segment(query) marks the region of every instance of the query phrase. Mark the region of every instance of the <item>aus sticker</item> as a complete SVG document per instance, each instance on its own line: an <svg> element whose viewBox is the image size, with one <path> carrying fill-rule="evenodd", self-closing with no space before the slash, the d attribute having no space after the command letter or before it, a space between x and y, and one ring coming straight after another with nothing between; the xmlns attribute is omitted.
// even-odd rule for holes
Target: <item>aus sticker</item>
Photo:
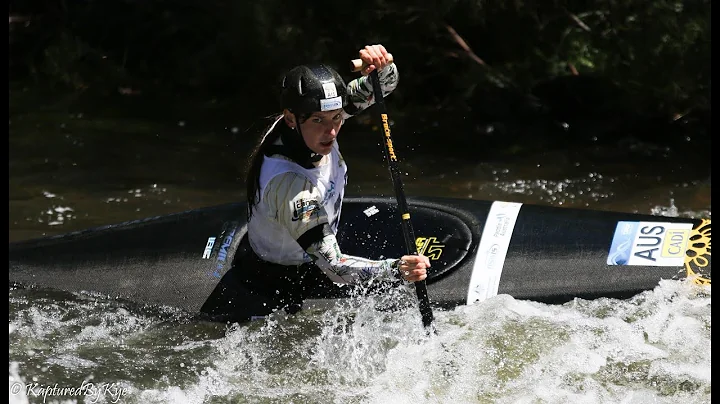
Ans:
<svg viewBox="0 0 720 404"><path fill-rule="evenodd" d="M617 224L607 260L608 265L668 266L683 266L685 260L688 243L693 223L643 222L621 221Z"/></svg>

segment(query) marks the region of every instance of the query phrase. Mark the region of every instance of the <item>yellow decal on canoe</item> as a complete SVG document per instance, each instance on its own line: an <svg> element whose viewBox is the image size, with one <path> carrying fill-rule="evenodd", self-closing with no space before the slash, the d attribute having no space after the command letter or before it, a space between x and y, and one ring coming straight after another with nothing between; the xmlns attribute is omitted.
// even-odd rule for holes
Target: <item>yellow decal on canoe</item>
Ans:
<svg viewBox="0 0 720 404"><path fill-rule="evenodd" d="M416 246L418 254L427 256L430 260L438 260L440 257L445 246L445 244L441 244L436 237L416 237Z"/></svg>
<svg viewBox="0 0 720 404"><path fill-rule="evenodd" d="M711 251L711 219L702 219L698 226L694 227L690 234L685 261L685 267L688 278L692 279L696 284L703 285L711 285L710 263Z"/></svg>

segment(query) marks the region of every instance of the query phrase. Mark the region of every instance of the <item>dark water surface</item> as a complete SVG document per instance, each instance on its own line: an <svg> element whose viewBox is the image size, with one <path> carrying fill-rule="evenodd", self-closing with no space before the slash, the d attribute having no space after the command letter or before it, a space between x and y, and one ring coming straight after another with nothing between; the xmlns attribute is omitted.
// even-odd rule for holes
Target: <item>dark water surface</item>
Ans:
<svg viewBox="0 0 720 404"><path fill-rule="evenodd" d="M13 103L11 96L9 128L9 232L11 241L59 233L195 208L243 200L245 196L243 174L246 157L256 142L258 131L269 122L261 116L243 117L214 121L199 110L180 119L147 111L117 111L87 107L91 112L80 112L78 107L68 108L59 102L49 106L38 100L35 110L31 100L21 99ZM475 134L462 138L448 121L421 133L408 131L396 124L393 131L407 196L441 196L509 201L646 213L659 209L677 209L677 215L710 216L710 185L709 162L695 159L693 153L631 140L621 145L586 145L563 149L539 149L511 155L506 153L495 157L483 138ZM350 168L347 195L394 195L379 135L372 124L372 110L347 122L338 139Z"/></svg>

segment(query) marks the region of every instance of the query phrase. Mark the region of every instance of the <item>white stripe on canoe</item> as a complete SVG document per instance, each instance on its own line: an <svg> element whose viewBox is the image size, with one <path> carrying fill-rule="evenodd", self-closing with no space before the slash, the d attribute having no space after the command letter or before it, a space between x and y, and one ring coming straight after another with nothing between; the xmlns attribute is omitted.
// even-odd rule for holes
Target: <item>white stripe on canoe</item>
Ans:
<svg viewBox="0 0 720 404"><path fill-rule="evenodd" d="M494 296L498 294L499 283L507 252L514 228L522 203L496 201L492 203L484 226L474 263L468 291L467 300L468 305Z"/></svg>

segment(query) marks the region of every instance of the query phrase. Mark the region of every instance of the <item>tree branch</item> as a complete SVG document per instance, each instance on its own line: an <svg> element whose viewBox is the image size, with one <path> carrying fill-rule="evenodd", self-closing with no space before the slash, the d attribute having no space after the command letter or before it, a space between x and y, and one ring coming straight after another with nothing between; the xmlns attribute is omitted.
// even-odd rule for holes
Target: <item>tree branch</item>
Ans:
<svg viewBox="0 0 720 404"><path fill-rule="evenodd" d="M469 57L480 65L487 66L485 62L478 56L476 55L465 41L450 25L446 25L446 27L449 32L454 39L460 46L464 50L465 50Z"/></svg>

